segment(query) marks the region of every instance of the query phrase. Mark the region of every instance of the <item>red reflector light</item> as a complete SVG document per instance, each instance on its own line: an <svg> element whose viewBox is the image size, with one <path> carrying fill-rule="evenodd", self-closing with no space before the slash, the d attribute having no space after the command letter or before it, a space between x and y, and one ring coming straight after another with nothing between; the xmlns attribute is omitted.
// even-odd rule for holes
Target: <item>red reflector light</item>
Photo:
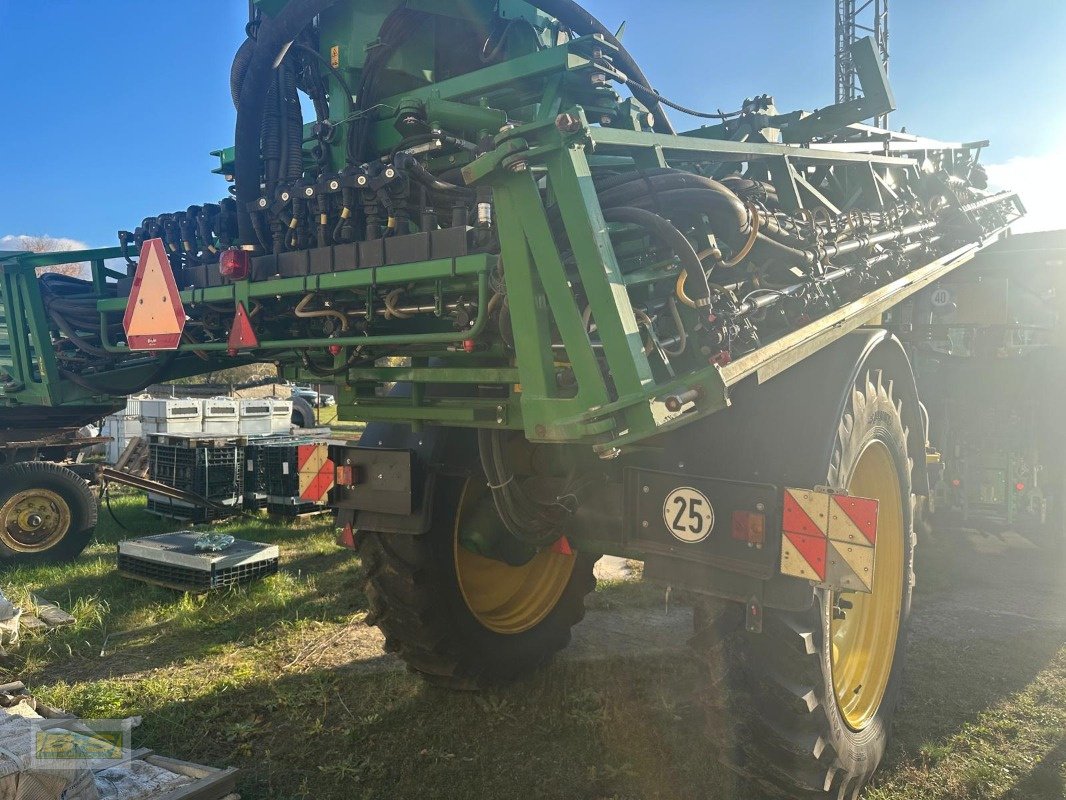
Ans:
<svg viewBox="0 0 1066 800"><path fill-rule="evenodd" d="M732 516L732 539L759 546L765 544L766 526L764 513L744 511L735 511Z"/></svg>
<svg viewBox="0 0 1066 800"><path fill-rule="evenodd" d="M246 280L250 273L250 253L238 248L231 248L222 252L219 263L219 271L222 276L232 281Z"/></svg>
<svg viewBox="0 0 1066 800"><path fill-rule="evenodd" d="M957 488L961 486L961 480L959 479L952 479L951 483L953 487Z"/></svg>
<svg viewBox="0 0 1066 800"><path fill-rule="evenodd" d="M1026 486L1023 482L1019 482L1015 484L1015 490L1018 492L1022 492L1025 490Z"/></svg>

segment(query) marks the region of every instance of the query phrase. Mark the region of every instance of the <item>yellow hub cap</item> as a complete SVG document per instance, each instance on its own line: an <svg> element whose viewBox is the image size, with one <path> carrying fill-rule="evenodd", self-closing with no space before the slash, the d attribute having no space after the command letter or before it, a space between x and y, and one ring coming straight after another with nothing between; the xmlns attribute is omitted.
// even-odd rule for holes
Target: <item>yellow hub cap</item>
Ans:
<svg viewBox="0 0 1066 800"><path fill-rule="evenodd" d="M880 500L872 594L848 593L833 596L842 613L836 613L831 624L832 647L831 654L833 686L838 705L848 726L857 732L866 728L878 712L891 676L901 615L905 553L904 540L903 498L896 466L888 447L878 440L869 444L861 455L852 475L848 491L856 496Z"/></svg>
<svg viewBox="0 0 1066 800"><path fill-rule="evenodd" d="M474 553L461 546L459 534L464 512L486 495L486 488L471 480L465 484L456 516L453 538L455 564L460 590L468 608L482 625L495 633L509 635L519 634L535 627L555 608L569 583L577 557L543 550L524 566L515 567Z"/></svg>
<svg viewBox="0 0 1066 800"><path fill-rule="evenodd" d="M34 489L20 492L9 498L0 509L0 540L7 548L16 552L27 553L42 552L54 546L68 533L71 523L71 512L65 500L55 492L44 489Z"/></svg>

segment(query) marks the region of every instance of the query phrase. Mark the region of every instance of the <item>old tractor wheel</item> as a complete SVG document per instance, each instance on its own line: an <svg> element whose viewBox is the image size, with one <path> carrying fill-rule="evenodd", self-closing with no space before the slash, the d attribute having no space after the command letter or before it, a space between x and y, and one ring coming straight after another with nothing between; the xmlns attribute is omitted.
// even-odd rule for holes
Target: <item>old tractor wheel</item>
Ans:
<svg viewBox="0 0 1066 800"><path fill-rule="evenodd" d="M27 462L0 469L0 561L15 561L21 563L71 561L82 552L92 537L97 519L96 500L85 481L75 473L55 464L44 462Z"/></svg>
<svg viewBox="0 0 1066 800"><path fill-rule="evenodd" d="M802 614L767 610L762 634L746 634L727 616L703 617L695 641L716 680L723 725L739 719L733 751L726 754L739 771L775 794L791 797L855 798L871 778L884 755L892 717L901 699L902 669L912 592L915 542L908 439L899 404L879 372L861 378L839 425L825 484L880 501L873 594L839 593L817 588L814 606Z"/></svg>
<svg viewBox="0 0 1066 800"><path fill-rule="evenodd" d="M508 681L537 668L569 643L571 628L584 617L584 596L595 588L594 556L561 554L545 549L523 566L514 566L470 552L461 544L459 534L465 516L482 497L484 481L439 478L436 491L437 503L431 530L423 536L361 532L358 549L365 569L365 589L371 609L366 623L378 626L385 635L387 649L397 653L411 669L435 684L457 689L475 689L484 685Z"/></svg>

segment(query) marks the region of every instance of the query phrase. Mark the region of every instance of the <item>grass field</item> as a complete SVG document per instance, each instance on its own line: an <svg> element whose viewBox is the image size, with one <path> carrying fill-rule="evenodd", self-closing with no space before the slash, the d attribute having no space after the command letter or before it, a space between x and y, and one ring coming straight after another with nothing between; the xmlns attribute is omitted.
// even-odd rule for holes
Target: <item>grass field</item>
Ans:
<svg viewBox="0 0 1066 800"><path fill-rule="evenodd" d="M244 768L240 791L245 798L565 798L569 800L709 798L758 800L708 757L708 741L731 736L730 730L711 729L694 699L700 680L683 647L640 657L558 662L529 681L484 695L452 694L428 688L383 653L379 636L361 624L366 602L358 587L359 561L333 544L333 534L324 520L284 524L242 520L223 527L230 533L282 545L283 573L243 590L197 598L124 580L115 573L114 542L128 535L103 514L97 543L74 565L0 572L3 591L21 601L30 591L61 604L78 618L75 626L25 641L0 664L3 681L18 677L47 702L88 717L144 716L134 742L183 759ZM923 570L909 661L910 690L887 766L867 797L885 800L923 798L1063 798L1066 779L1066 600L1062 564L1025 548L983 553L999 541L955 534L923 541ZM635 583L602 586L589 604L621 615L662 603L660 594ZM119 519L138 534L164 530L134 495L114 502Z"/></svg>

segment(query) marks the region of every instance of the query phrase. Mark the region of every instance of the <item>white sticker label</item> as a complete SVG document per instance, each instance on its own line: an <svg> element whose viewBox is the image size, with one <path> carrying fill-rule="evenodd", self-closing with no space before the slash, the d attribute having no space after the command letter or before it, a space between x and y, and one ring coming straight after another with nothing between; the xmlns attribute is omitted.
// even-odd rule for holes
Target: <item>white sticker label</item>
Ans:
<svg viewBox="0 0 1066 800"><path fill-rule="evenodd" d="M933 306L937 308L944 308L950 306L953 301L952 293L947 288L937 288L932 294L930 299Z"/></svg>
<svg viewBox="0 0 1066 800"><path fill-rule="evenodd" d="M702 493L692 487L682 487L674 490L667 496L663 509L664 523L674 537L683 542L693 544L701 542L709 537L713 529L715 521L714 510L708 498Z"/></svg>

